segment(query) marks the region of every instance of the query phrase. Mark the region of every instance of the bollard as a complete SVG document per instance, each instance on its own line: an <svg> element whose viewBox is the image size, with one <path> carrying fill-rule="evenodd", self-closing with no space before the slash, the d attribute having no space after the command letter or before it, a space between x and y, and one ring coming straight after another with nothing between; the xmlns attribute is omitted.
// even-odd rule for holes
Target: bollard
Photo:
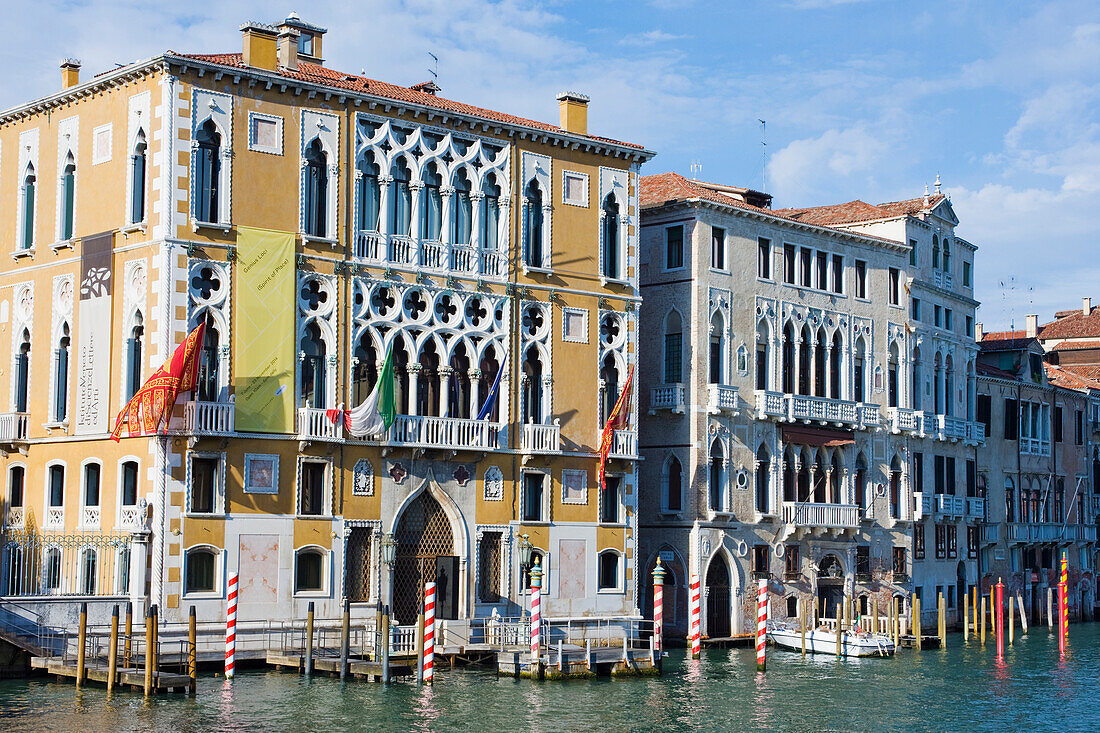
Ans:
<svg viewBox="0 0 1100 733"><path fill-rule="evenodd" d="M807 617L810 611L810 603L808 599L804 599L806 600L800 604L800 623L801 645L801 654L804 658L806 654L806 639Z"/></svg>
<svg viewBox="0 0 1100 733"><path fill-rule="evenodd" d="M994 615L996 646L996 659L1003 662L1004 654L1003 601L1003 592L1004 586L1000 577L995 587L994 599L993 603L994 607Z"/></svg>
<svg viewBox="0 0 1100 733"><path fill-rule="evenodd" d="M983 647L986 642L986 598L983 593L981 597L980 630L980 642Z"/></svg>
<svg viewBox="0 0 1100 733"><path fill-rule="evenodd" d="M107 688L108 692L112 691L114 686L117 669L118 643L119 609L117 603L113 608L111 621L108 656L108 667Z"/></svg>
<svg viewBox="0 0 1100 733"><path fill-rule="evenodd" d="M345 597L341 629L340 665L339 676L340 679L345 679L347 671L350 642L350 599ZM384 637L383 642L389 641Z"/></svg>
<svg viewBox="0 0 1100 733"><path fill-rule="evenodd" d="M1024 635L1028 635L1028 620L1025 611L1024 603L1021 594L1017 594L1016 598L1017 604L1019 610L1022 633Z"/></svg>
<svg viewBox="0 0 1100 733"><path fill-rule="evenodd" d="M435 607L436 585L433 581L425 584L424 614L422 618L423 628L423 654L422 658L423 682L431 686L434 682L434 654L436 634L436 612Z"/></svg>
<svg viewBox="0 0 1100 733"><path fill-rule="evenodd" d="M232 679L235 673L235 633L238 597L239 575L235 573L230 576L227 587L227 608L226 621L224 674L227 679Z"/></svg>
<svg viewBox="0 0 1100 733"><path fill-rule="evenodd" d="M585 662L587 670L591 672L592 664L591 639L586 639L586 649Z"/></svg>
<svg viewBox="0 0 1100 733"><path fill-rule="evenodd" d="M558 657L558 667L559 673L563 673L564 669L563 654L563 642L560 638L557 645ZM650 638L650 651L651 663L655 664L653 641L652 635Z"/></svg>
<svg viewBox="0 0 1100 733"><path fill-rule="evenodd" d="M814 599L814 626L815 628L820 625L820 597L815 594Z"/></svg>
<svg viewBox="0 0 1100 733"><path fill-rule="evenodd" d="M425 617L423 611L418 614L417 621L416 641L417 645L416 651L417 655L417 684L423 684L424 680L425 624ZM427 603L427 592L425 595L425 606Z"/></svg>
<svg viewBox="0 0 1100 733"><path fill-rule="evenodd" d="M842 657L842 632L841 628L842 614L842 609L841 604L836 604L836 627L835 634L836 638L835 643L835 652L838 659Z"/></svg>
<svg viewBox="0 0 1100 733"><path fill-rule="evenodd" d="M1010 594L1007 605L1008 615L1008 641L1009 645L1013 645L1014 641L1015 609L1013 599Z"/></svg>
<svg viewBox="0 0 1100 733"><path fill-rule="evenodd" d="M197 690L197 626L196 609L192 604L189 611L188 642L188 665L189 687L189 695L194 696Z"/></svg>
<svg viewBox="0 0 1100 733"><path fill-rule="evenodd" d="M700 625L700 587L698 575L692 572L690 584L689 602L691 657L693 659L699 659L701 642L700 636L701 632Z"/></svg>
<svg viewBox="0 0 1100 733"><path fill-rule="evenodd" d="M304 673L308 676L312 674L313 660L314 628L314 612L315 614L314 602L310 601L308 605L306 624L305 654L304 669Z"/></svg>
<svg viewBox="0 0 1100 733"><path fill-rule="evenodd" d="M78 631L77 668L76 685L78 688L82 687L85 673L85 665L87 614L87 603L83 602L80 607Z"/></svg>
<svg viewBox="0 0 1100 733"><path fill-rule="evenodd" d="M756 649L757 655L757 672L766 672L766 630L768 614L768 580L763 578L758 581L758 603Z"/></svg>
<svg viewBox="0 0 1100 733"><path fill-rule="evenodd" d="M946 648L946 602L942 592L940 592L938 602L938 633L941 649Z"/></svg>
<svg viewBox="0 0 1100 733"><path fill-rule="evenodd" d="M151 648L153 644L153 613L151 607L146 613L145 654L144 662L145 666L144 683L144 693L147 697L152 690L153 672L153 656L151 652Z"/></svg>
<svg viewBox="0 0 1100 733"><path fill-rule="evenodd" d="M132 647L132 616L133 606L132 602L127 601L124 629L124 641L123 668L129 668L130 666Z"/></svg>

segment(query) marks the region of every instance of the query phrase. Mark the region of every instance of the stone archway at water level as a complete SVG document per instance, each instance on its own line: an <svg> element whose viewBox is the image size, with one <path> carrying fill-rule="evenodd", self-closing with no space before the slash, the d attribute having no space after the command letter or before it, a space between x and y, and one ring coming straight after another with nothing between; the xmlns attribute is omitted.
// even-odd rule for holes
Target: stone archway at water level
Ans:
<svg viewBox="0 0 1100 733"><path fill-rule="evenodd" d="M399 518L394 534L397 543L393 581L393 612L401 625L415 624L423 603L424 583L433 581L437 583L436 616L441 619L457 619L459 591L459 559L455 551L454 534L446 512L437 500L426 489L411 502Z"/></svg>

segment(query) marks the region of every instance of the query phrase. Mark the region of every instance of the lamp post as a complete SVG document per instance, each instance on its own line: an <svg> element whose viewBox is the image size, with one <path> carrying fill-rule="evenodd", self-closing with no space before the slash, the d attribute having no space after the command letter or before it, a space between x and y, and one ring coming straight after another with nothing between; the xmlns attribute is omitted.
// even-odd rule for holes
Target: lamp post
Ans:
<svg viewBox="0 0 1100 733"><path fill-rule="evenodd" d="M521 534L518 546L520 578L521 602L521 618L526 618L527 611L526 607L527 589L527 583L524 575L531 562L532 544L529 539L529 534Z"/></svg>
<svg viewBox="0 0 1100 733"><path fill-rule="evenodd" d="M392 533L389 532L383 535L381 542L381 557L388 570L387 577L387 587L385 596L390 601L381 609L381 622L379 630L379 641L381 648L382 678L384 683L389 681L390 622L390 602L392 604L393 570L396 557L397 544Z"/></svg>

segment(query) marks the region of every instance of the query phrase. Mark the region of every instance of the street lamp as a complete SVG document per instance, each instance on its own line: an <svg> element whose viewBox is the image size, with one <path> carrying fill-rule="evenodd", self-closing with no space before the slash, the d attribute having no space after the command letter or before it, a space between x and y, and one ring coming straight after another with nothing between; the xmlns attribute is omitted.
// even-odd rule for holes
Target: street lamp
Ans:
<svg viewBox="0 0 1100 733"><path fill-rule="evenodd" d="M529 534L521 534L518 546L520 576L521 612L521 618L525 618L527 610L526 605L527 585L525 577L526 571L530 564L533 544L529 541Z"/></svg>
<svg viewBox="0 0 1100 733"><path fill-rule="evenodd" d="M392 568L395 562L397 543L394 538L392 533L387 533L383 535L381 542L381 556L384 563L388 566Z"/></svg>

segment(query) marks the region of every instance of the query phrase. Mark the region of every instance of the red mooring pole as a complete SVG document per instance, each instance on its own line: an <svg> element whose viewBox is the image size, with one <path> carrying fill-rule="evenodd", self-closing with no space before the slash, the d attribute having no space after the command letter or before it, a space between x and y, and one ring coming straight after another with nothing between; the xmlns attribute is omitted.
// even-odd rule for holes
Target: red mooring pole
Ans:
<svg viewBox="0 0 1100 733"><path fill-rule="evenodd" d="M995 589L996 658L999 662L1004 660L1004 586L1002 580L998 579Z"/></svg>

